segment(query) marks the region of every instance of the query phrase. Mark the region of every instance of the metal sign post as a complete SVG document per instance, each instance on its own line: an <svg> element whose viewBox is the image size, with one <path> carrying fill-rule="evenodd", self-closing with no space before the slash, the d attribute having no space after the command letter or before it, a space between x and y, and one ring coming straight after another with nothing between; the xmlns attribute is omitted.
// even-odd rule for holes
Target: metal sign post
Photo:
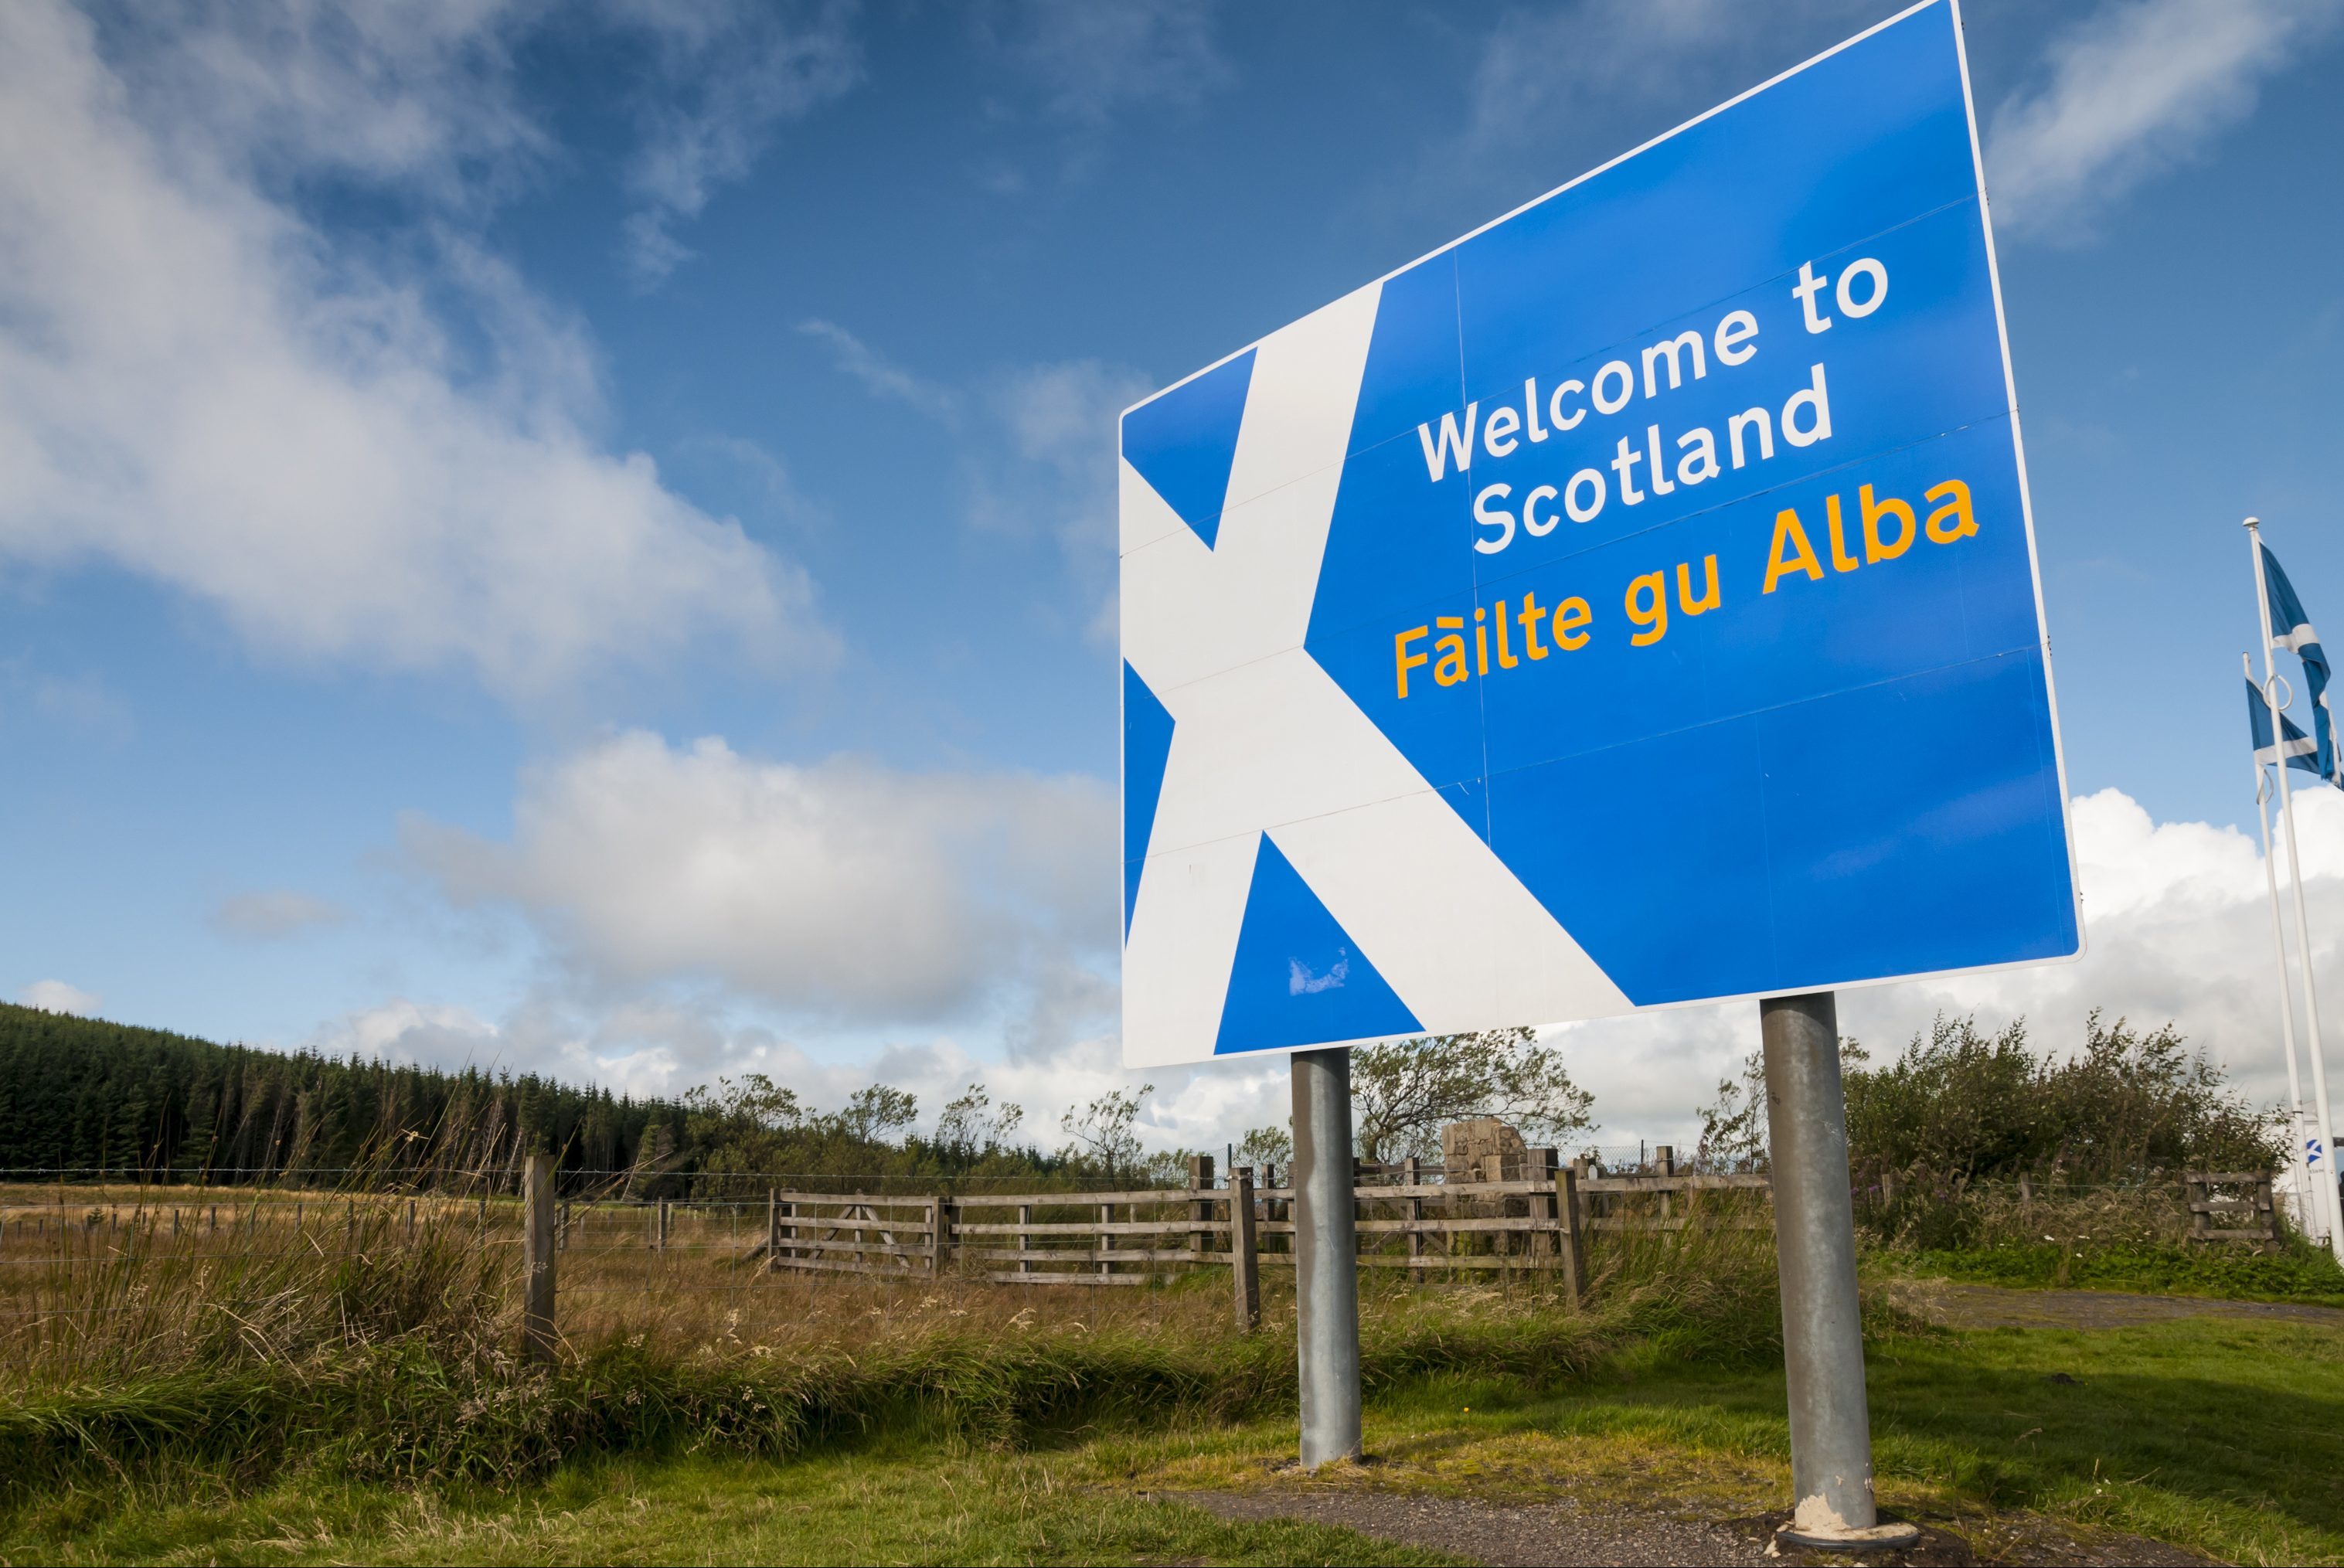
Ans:
<svg viewBox="0 0 2344 1568"><path fill-rule="evenodd" d="M1793 1522L1782 1538L1794 1544L1832 1547L1904 1544L1918 1537L1915 1526L1879 1523L1874 1492L1844 1105L1833 992L1764 998L1760 1004L1782 1305L1795 1507Z"/></svg>
<svg viewBox="0 0 2344 1568"><path fill-rule="evenodd" d="M1362 1420L1349 1048L1294 1052L1291 1060L1294 1148L1295 1243L1302 1464L1306 1470L1362 1453Z"/></svg>

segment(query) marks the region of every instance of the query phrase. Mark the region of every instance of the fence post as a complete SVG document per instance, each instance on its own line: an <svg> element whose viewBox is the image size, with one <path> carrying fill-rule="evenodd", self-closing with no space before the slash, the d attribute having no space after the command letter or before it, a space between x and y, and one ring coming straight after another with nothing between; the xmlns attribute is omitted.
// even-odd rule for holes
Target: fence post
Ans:
<svg viewBox="0 0 2344 1568"><path fill-rule="evenodd" d="M1666 1178L1675 1175L1672 1146L1655 1146L1653 1164L1655 1174ZM1672 1195L1663 1189L1659 1194L1659 1214L1663 1221L1672 1215Z"/></svg>
<svg viewBox="0 0 2344 1568"><path fill-rule="evenodd" d="M525 1219L522 1236L523 1294L521 1333L524 1358L542 1363L552 1360L554 1346L555 1260L553 1158L546 1153L528 1156L524 1170L523 1202Z"/></svg>
<svg viewBox="0 0 2344 1568"><path fill-rule="evenodd" d="M1032 1237L1021 1230L1016 1239L1018 1252L1017 1273L1027 1274L1034 1272L1034 1260L1025 1255L1032 1250ZM1032 1204L1021 1204L1017 1209L1017 1221L1021 1226L1032 1223L1033 1208Z"/></svg>
<svg viewBox="0 0 2344 1568"><path fill-rule="evenodd" d="M1114 1249L1113 1235L1102 1228L1096 1234L1096 1249L1099 1259L1096 1271L1103 1277L1111 1275L1111 1264L1105 1256ZM1113 1205L1102 1202L1098 1206L1099 1222L1102 1227L1112 1223Z"/></svg>
<svg viewBox="0 0 2344 1568"><path fill-rule="evenodd" d="M940 1193L935 1199L930 1209L932 1248L931 1274L940 1277L945 1270L951 1244L951 1206L948 1199Z"/></svg>
<svg viewBox="0 0 2344 1568"><path fill-rule="evenodd" d="M765 1249L765 1266L768 1272L774 1268L780 1253L781 1219L781 1206L777 1189L769 1188L767 1236Z"/></svg>
<svg viewBox="0 0 2344 1568"><path fill-rule="evenodd" d="M1187 1161L1187 1185L1192 1196L1189 1204L1189 1217L1193 1222L1209 1222L1213 1207L1211 1198L1200 1196L1213 1187L1215 1175L1214 1159L1208 1155L1191 1155ZM1190 1231L1189 1245L1192 1263L1202 1263L1205 1252L1210 1248L1211 1233L1205 1229Z"/></svg>
<svg viewBox="0 0 2344 1568"><path fill-rule="evenodd" d="M2206 1233L2210 1228L2210 1216L2207 1207L2210 1200L2211 1187L2196 1173L2185 1173L2185 1199L2190 1211L2190 1239L2202 1242L2208 1239Z"/></svg>
<svg viewBox="0 0 2344 1568"><path fill-rule="evenodd" d="M1560 1224L1560 1203L1554 1193L1559 1152L1551 1148L1534 1148L1528 1149L1528 1179L1541 1184L1541 1190L1533 1194L1528 1206L1531 1218ZM1527 1249L1531 1256L1541 1259L1559 1257L1561 1249L1557 1230L1531 1230Z"/></svg>
<svg viewBox="0 0 2344 1568"><path fill-rule="evenodd" d="M1558 1168L1554 1173L1557 1194L1554 1201L1560 1224L1557 1239L1562 1274L1562 1294L1575 1310L1581 1302L1585 1289L1584 1255L1581 1243L1581 1200L1578 1185L1579 1172L1576 1165Z"/></svg>
<svg viewBox="0 0 2344 1568"><path fill-rule="evenodd" d="M1402 1183L1410 1195L1405 1200L1404 1212L1411 1226L1422 1222L1423 1199L1414 1190L1420 1186L1422 1177L1420 1158L1408 1155L1401 1162ZM1409 1274L1412 1282L1420 1278L1420 1271L1414 1260L1422 1258L1424 1251L1424 1238L1422 1232L1412 1228L1407 1233L1407 1254L1411 1260Z"/></svg>
<svg viewBox="0 0 2344 1568"><path fill-rule="evenodd" d="M1241 1331L1250 1333L1259 1328L1260 1313L1253 1173L1250 1167L1237 1166L1231 1169L1229 1192L1231 1261L1237 1324Z"/></svg>

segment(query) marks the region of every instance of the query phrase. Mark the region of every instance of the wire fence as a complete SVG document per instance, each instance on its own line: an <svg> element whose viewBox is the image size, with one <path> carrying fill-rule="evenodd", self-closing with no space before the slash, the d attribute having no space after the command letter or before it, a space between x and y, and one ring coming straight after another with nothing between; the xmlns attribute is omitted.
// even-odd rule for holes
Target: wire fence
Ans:
<svg viewBox="0 0 2344 1568"><path fill-rule="evenodd" d="M1235 1283L1238 1312L1259 1315L1260 1282L1291 1265L1293 1194L1269 1168L1218 1172L1198 1158L1186 1185L1162 1188L989 1183L958 1188L864 1177L700 1173L668 1197L648 1191L640 1171L565 1171L513 1185L500 1173L446 1173L402 1188L378 1170L317 1168L195 1182L146 1171L0 1169L0 1363L100 1341L127 1346L229 1330L287 1344L369 1313L385 1324L447 1310L384 1303L466 1300L476 1325L525 1318L534 1279L547 1283L543 1332L584 1341L636 1332L715 1345L746 1333L774 1339L797 1319L860 1308L851 1285L920 1299L968 1287L1157 1285L1212 1276ZM1630 1166L1531 1149L1454 1171L1432 1161L1358 1166L1354 1188L1362 1270L1437 1283L1533 1279L1568 1300L1626 1251L1701 1236L1771 1249L1771 1196L1763 1174L1687 1171L1662 1147ZM2268 1174L2189 1172L2105 1182L2026 1177L1995 1182L1911 1170L1854 1183L1857 1219L1880 1245L2207 1243L2280 1246L2287 1229Z"/></svg>
<svg viewBox="0 0 2344 1568"><path fill-rule="evenodd" d="M1187 1185L1167 1189L1026 1186L1021 1190L870 1190L880 1184L832 1179L829 1192L761 1174L692 1183L690 1197L646 1197L634 1171L567 1171L513 1193L490 1179L412 1190L349 1190L352 1179L379 1179L379 1172L324 1168L265 1173L269 1184L191 1184L96 1169L0 1171L0 1320L152 1313L154 1290L174 1280L304 1274L303 1289L341 1290L337 1278L433 1248L459 1248L511 1289L530 1273L532 1248L559 1273L565 1320L660 1317L665 1304L690 1298L740 1310L783 1278L845 1273L892 1280L1142 1287L1207 1270L1230 1270L1258 1316L1258 1268L1292 1263L1293 1196L1268 1169L1219 1173L1201 1157L1189 1161ZM1616 1189L1590 1160L1561 1168L1551 1149L1530 1151L1533 1167L1450 1173L1416 1162L1357 1168L1362 1265L1454 1276L1494 1270L1564 1270L1575 1298L1581 1268L1579 1178ZM1622 1225L1618 1190L1586 1199L1591 1229ZM1669 1205L1687 1200L1660 1193L1657 1226L1673 1225Z"/></svg>

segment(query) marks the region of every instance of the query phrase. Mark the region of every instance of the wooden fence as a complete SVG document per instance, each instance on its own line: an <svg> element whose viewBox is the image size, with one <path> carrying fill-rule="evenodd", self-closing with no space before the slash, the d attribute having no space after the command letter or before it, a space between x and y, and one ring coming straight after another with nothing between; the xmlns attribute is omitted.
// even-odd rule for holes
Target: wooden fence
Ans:
<svg viewBox="0 0 2344 1568"><path fill-rule="evenodd" d="M1200 1267L1231 1268L1239 1317L1258 1319L1259 1270L1293 1266L1293 1191L1241 1166L1217 1185L1210 1158L1197 1158L1186 1187L1115 1191L894 1196L773 1190L768 1198L766 1235L750 1257L770 1269L899 1276L957 1274L1010 1285L1098 1287L1145 1286ZM1586 1231L1681 1229L1699 1192L1767 1189L1765 1177L1677 1174L1664 1148L1652 1174L1601 1176L1585 1162L1562 1166L1551 1149L1538 1149L1479 1180L1448 1180L1410 1160L1389 1167L1359 1166L1354 1185L1360 1266L1423 1271L1551 1270L1571 1300L1583 1293ZM1763 1226L1763 1217L1728 1222Z"/></svg>
<svg viewBox="0 0 2344 1568"><path fill-rule="evenodd" d="M2188 1172L2183 1176L2191 1225L2189 1239L2192 1242L2248 1242L2276 1252L2283 1244L2282 1230L2273 1198L2273 1178L2268 1172Z"/></svg>

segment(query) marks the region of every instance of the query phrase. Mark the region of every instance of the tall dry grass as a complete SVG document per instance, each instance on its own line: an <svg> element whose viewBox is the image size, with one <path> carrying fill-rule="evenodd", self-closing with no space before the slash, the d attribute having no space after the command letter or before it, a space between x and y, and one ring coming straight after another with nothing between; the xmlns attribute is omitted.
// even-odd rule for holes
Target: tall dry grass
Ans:
<svg viewBox="0 0 2344 1568"><path fill-rule="evenodd" d="M284 1192L212 1208L171 1191L73 1191L34 1205L0 1190L0 1487L38 1488L87 1474L188 1472L244 1482L302 1465L376 1479L521 1480L572 1453L682 1443L779 1455L908 1421L999 1443L1074 1421L1216 1420L1289 1408L1295 1394L1290 1278L1268 1267L1262 1331L1239 1333L1219 1268L1158 1288L1019 1287L914 1272L881 1279L768 1272L752 1257L763 1210L689 1210L656 1252L635 1209L590 1212L558 1258L560 1355L546 1368L518 1357L518 1205L468 1197ZM1500 1378L1530 1389L1568 1381L1622 1352L1732 1357L1769 1353L1779 1344L1771 1235L1729 1202L1709 1201L1679 1229L1591 1237L1589 1300L1574 1306L1543 1268L1417 1280L1368 1270L1362 1305L1363 1371L1371 1389L1431 1377Z"/></svg>
<svg viewBox="0 0 2344 1568"><path fill-rule="evenodd" d="M1881 1245L1909 1250L1997 1248L2047 1243L2085 1249L2116 1247L2180 1247L2187 1243L2191 1217L2181 1182L2158 1177L2127 1182L2067 1182L2055 1176L2020 1185L2016 1180L1962 1181L1918 1171L1899 1185L1893 1201L1874 1202L1858 1217Z"/></svg>

